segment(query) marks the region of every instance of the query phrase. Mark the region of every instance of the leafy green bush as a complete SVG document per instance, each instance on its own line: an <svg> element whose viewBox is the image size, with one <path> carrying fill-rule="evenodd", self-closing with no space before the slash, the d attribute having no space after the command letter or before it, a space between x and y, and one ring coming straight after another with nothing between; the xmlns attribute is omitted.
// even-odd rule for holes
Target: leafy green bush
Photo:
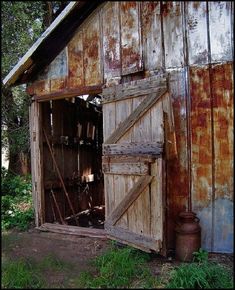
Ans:
<svg viewBox="0 0 235 290"><path fill-rule="evenodd" d="M1 214L1 221L2 229L5 230L15 227L21 230L26 230L34 220L34 214L32 202L31 183L30 176L24 177L19 176L15 176L11 174L7 174L5 170L2 170L2 191Z"/></svg>
<svg viewBox="0 0 235 290"><path fill-rule="evenodd" d="M19 194L20 195L30 194L32 186L31 185L31 176L29 175L22 177L24 176L15 175L9 172L8 171L8 170L3 167L2 166L1 173L1 195L3 196L8 195L15 196Z"/></svg>
<svg viewBox="0 0 235 290"><path fill-rule="evenodd" d="M120 248L111 247L107 252L100 256L95 259L94 264L98 270L98 274L94 277L91 273L86 272L82 272L77 282L79 287L92 288L122 288L129 287L134 284L139 287L143 288L150 288L153 286L154 280L149 270L146 265L147 260L149 259L149 255L145 253L130 247Z"/></svg>

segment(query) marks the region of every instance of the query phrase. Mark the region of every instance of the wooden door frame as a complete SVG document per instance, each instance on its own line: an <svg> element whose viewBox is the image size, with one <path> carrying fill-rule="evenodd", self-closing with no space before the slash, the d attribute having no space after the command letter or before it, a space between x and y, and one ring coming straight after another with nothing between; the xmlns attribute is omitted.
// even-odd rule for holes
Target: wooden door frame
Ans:
<svg viewBox="0 0 235 290"><path fill-rule="evenodd" d="M61 92L53 95L35 96L32 98L32 102L29 109L29 113L30 135L31 155L32 187L32 191L33 201L35 213L35 222L36 228L42 231L48 231L57 233L77 235L78 236L88 236L98 238L106 238L106 233L104 229L86 228L82 227L48 223L45 222L45 195L43 177L43 171L44 167L43 162L42 130L42 103L51 101L52 100L60 100L64 99L68 97L70 98L75 97L79 95L95 93L102 93L101 86L96 86L94 91L92 87L91 89L87 88L83 91L77 90L73 90L68 93ZM37 153L35 157L35 149Z"/></svg>
<svg viewBox="0 0 235 290"><path fill-rule="evenodd" d="M42 106L38 101L33 101L30 106L29 113L30 136L31 156L31 164L32 186L32 191L33 201L35 213L35 224L37 228L45 222L45 203L44 198L45 192L44 194L43 175L43 157L42 134L41 130L42 116Z"/></svg>

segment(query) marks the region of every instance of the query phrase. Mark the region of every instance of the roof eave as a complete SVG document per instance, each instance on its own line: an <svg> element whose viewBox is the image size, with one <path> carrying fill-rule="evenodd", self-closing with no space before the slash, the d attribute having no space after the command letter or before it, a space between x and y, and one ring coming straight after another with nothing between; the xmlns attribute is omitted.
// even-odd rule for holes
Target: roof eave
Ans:
<svg viewBox="0 0 235 290"><path fill-rule="evenodd" d="M15 84L19 77L23 74L32 66L34 62L32 58L33 54L48 37L62 21L62 20L66 18L76 6L80 4L81 6L81 1L71 1L52 23L26 53L20 60L12 69L4 79L3 84L8 86L13 85Z"/></svg>

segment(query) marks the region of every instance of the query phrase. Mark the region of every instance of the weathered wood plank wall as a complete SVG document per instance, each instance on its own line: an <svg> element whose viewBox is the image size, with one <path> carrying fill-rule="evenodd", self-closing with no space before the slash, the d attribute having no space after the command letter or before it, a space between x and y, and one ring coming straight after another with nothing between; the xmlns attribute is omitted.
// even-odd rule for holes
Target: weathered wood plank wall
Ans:
<svg viewBox="0 0 235 290"><path fill-rule="evenodd" d="M127 81L129 74L141 72L142 78L163 72L169 75L169 90L173 107L178 157L166 163L167 227L167 244L169 248L174 247L174 222L179 211L192 207L201 220L202 232L202 245L206 250L228 252L233 251L233 149L233 25L233 3L228 1L202 2L197 1L185 2L168 1L144 2L132 2L108 2L99 6L79 28L68 45L40 77L28 88L29 92L42 99L49 93L61 93L65 90L76 88L82 90L97 86L109 86ZM108 110L104 134L114 131L116 124L112 123L112 114L117 114L116 120L121 120L131 109L120 102L116 108L112 108L112 104L106 104L104 110ZM143 132L148 129L148 124L143 123L132 132L138 140L139 129ZM121 180L114 180L120 186L125 186ZM130 136L124 136L128 141ZM108 203L115 202L108 199Z"/></svg>

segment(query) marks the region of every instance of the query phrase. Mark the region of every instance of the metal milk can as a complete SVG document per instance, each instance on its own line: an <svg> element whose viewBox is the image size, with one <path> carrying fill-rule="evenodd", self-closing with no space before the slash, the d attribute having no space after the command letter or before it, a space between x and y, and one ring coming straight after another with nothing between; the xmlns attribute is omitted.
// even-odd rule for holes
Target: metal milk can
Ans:
<svg viewBox="0 0 235 290"><path fill-rule="evenodd" d="M199 218L197 218L195 213L193 212L181 212L179 215L179 221L178 221L175 229L176 233L176 259L181 260L179 261L189 262L193 260L193 252L197 252L200 249L201 245L201 228L199 224Z"/></svg>

